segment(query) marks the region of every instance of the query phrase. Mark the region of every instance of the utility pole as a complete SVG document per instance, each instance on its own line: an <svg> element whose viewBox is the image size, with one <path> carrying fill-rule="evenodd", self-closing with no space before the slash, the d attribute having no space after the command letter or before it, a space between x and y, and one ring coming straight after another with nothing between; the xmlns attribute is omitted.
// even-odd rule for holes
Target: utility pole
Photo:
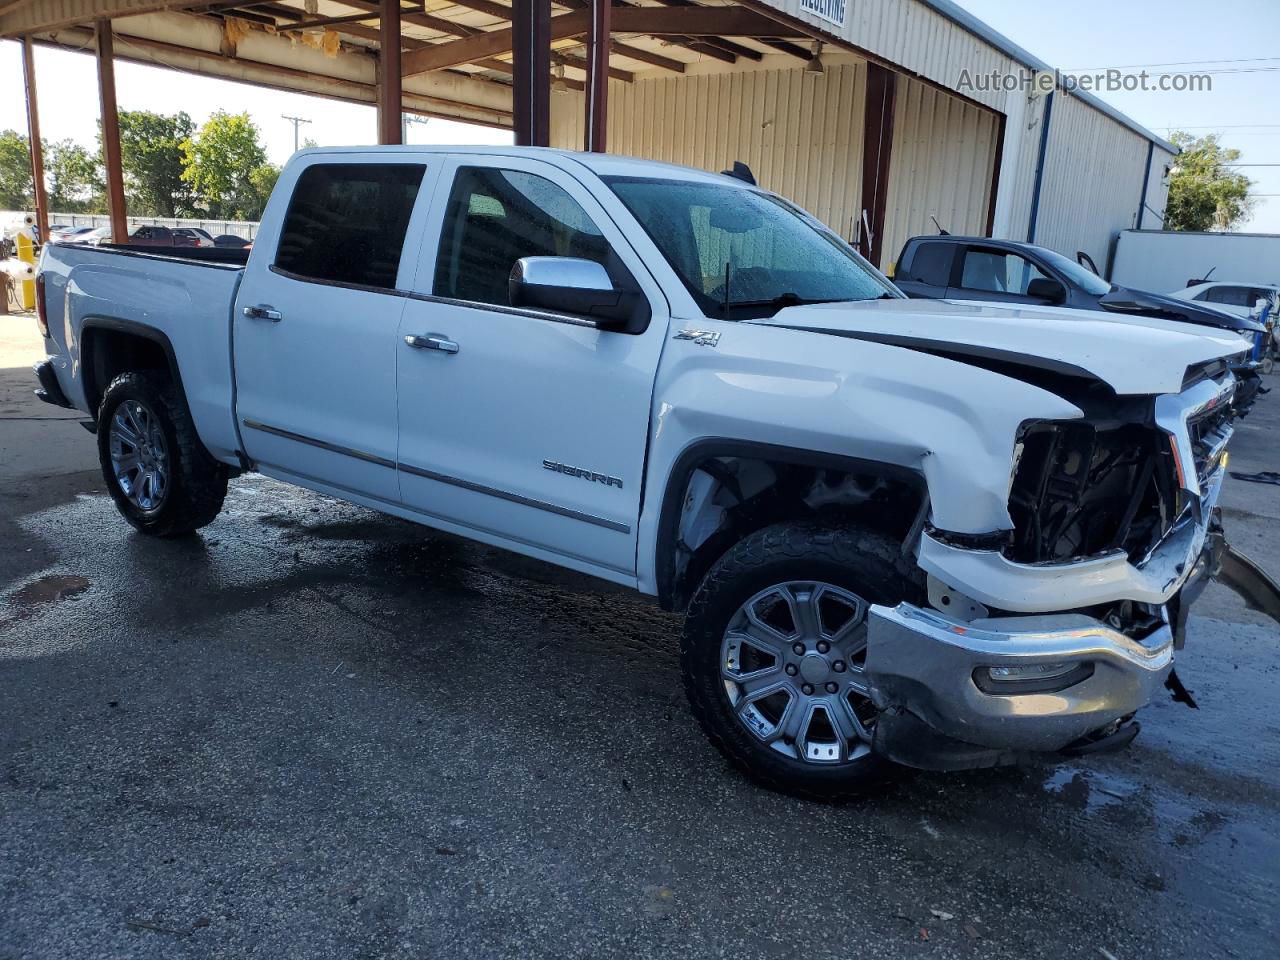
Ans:
<svg viewBox="0 0 1280 960"><path fill-rule="evenodd" d="M406 113L401 115L401 144L408 144L408 131L411 124L420 124L425 125L429 123L430 118L421 117L416 115Z"/></svg>
<svg viewBox="0 0 1280 960"><path fill-rule="evenodd" d="M288 120L293 124L294 132L294 152L296 153L299 148L299 133L300 125L306 123L312 123L310 119L294 116L282 115L282 118Z"/></svg>

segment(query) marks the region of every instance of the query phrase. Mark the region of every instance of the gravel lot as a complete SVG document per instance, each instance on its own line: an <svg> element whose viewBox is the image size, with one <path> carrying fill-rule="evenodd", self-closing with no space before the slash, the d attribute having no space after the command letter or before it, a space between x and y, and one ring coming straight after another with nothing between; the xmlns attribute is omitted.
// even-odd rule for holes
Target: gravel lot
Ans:
<svg viewBox="0 0 1280 960"><path fill-rule="evenodd" d="M765 792L731 772L693 726L679 683L675 621L638 595L251 476L234 481L225 513L199 537L168 543L140 537L118 518L97 472L93 440L65 412L32 401L28 366L40 353L30 319L0 317L0 958L281 958L868 957L1275 957L1280 955L1280 630L1215 584L1201 601L1179 669L1201 710L1161 700L1143 714L1144 731L1127 753L1064 765L913 777L888 796L858 805L816 805ZM1280 487L1231 481L1223 497L1231 540L1279 573ZM1234 470L1280 470L1280 391L1243 424L1232 449Z"/></svg>

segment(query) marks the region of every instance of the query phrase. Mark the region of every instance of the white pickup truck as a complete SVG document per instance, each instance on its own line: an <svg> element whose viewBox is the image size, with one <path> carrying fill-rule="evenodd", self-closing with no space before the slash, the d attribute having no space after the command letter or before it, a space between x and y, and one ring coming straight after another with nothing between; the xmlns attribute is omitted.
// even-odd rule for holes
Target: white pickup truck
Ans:
<svg viewBox="0 0 1280 960"><path fill-rule="evenodd" d="M216 519L230 478L246 470L630 586L687 615L681 654L691 708L718 749L761 782L810 796L856 794L900 765L947 770L1016 761L1033 753L1088 752L1125 745L1138 730L1131 718L1167 680L1191 602L1212 571L1233 384L1226 361L1243 350L1241 339L1157 321L1120 323L1086 312L908 300L832 232L787 201L739 178L617 157L528 149L408 148L303 150L283 172L251 252L47 245L37 279L48 360L36 367L43 397L92 417L106 482L123 516L143 534L185 535Z"/></svg>

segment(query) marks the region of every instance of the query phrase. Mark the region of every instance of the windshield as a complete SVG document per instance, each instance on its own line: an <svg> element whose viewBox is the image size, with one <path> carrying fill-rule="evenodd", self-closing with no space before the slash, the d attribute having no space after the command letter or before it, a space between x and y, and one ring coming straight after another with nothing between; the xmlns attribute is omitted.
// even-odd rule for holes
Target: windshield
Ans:
<svg viewBox="0 0 1280 960"><path fill-rule="evenodd" d="M1111 284L1075 261L1046 248L1036 247L1037 253L1053 267L1086 292L1092 295L1104 295L1112 290Z"/></svg>
<svg viewBox="0 0 1280 960"><path fill-rule="evenodd" d="M798 304L864 300L900 296L847 243L803 213L773 195L728 184L644 178L614 177L605 180L641 225L707 316L737 319L771 316L784 307Z"/></svg>

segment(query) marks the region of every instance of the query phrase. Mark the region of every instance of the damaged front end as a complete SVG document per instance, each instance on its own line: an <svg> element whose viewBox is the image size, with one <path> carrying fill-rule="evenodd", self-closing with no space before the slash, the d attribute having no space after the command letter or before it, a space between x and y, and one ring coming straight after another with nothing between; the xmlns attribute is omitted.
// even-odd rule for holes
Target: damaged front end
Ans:
<svg viewBox="0 0 1280 960"><path fill-rule="evenodd" d="M1094 752L1126 745L1138 731L1131 717L1171 679L1174 652L1184 641L1188 608L1218 570L1224 547L1216 504L1225 470L1234 380L1223 370L1201 370L1178 395L1094 403L1072 397L1086 414L1080 421L1024 424L1010 484L1011 531L988 541L967 540L926 528L917 559L929 576L930 605L871 608L866 666L873 701L880 710L874 747L896 762L927 769L956 769L1010 763L1035 753Z"/></svg>

